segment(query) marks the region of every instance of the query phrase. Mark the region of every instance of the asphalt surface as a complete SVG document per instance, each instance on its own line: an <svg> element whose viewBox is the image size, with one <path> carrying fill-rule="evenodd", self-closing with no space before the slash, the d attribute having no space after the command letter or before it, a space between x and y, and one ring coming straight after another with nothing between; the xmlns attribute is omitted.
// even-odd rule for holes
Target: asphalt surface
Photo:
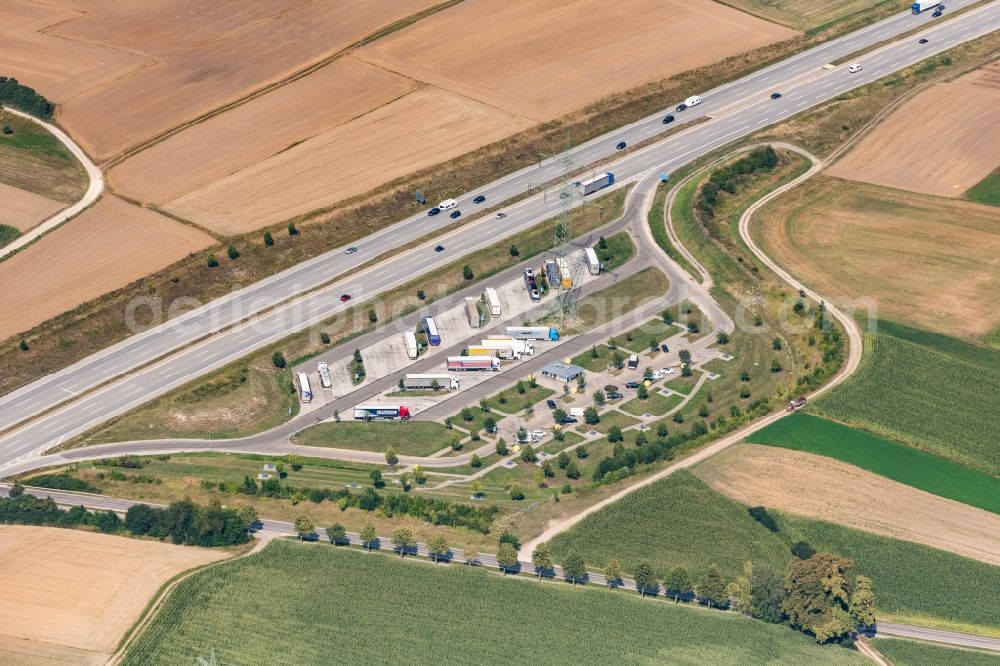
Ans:
<svg viewBox="0 0 1000 666"><path fill-rule="evenodd" d="M879 623L874 634L916 639L957 646L1000 652L1000 639L964 633L889 623ZM42 498L49 497L62 507L83 506L92 510L110 510L122 514L138 502L70 491L59 491L40 488L27 488L26 492ZM270 537L277 536L297 536L292 523L272 520L261 520L259 531ZM588 572L580 584L607 586L609 581L602 573ZM518 574L537 575L539 571L528 561L520 560L510 572ZM440 560L453 563L466 563L465 554L461 549L453 548ZM476 562L480 566L499 568L495 554L479 553ZM425 543L418 542L415 548L406 550L407 554L429 558L430 554ZM395 550L390 539L381 536L369 546L379 549ZM562 579L564 575L562 567L556 566L542 572L542 577ZM635 580L624 578L615 582L615 587L636 592ZM347 533L347 541L353 545L362 545L359 535L355 533ZM328 539L325 529L319 528L313 538L324 540ZM6 496L11 485L0 483L0 496ZM664 594L660 587L656 592Z"/></svg>
<svg viewBox="0 0 1000 666"><path fill-rule="evenodd" d="M336 296L345 291L360 299L372 297L429 270L524 230L558 212L559 202L553 191L527 198L509 208L503 223L487 217L315 292L282 305L239 325L245 318L354 269L373 258L393 250L451 222L443 215L430 219L421 213L357 242L358 253L345 256L339 248L128 339L60 371L0 398L0 429L8 428L45 411L50 412L0 437L0 469L13 462L24 460L173 388L345 309ZM651 172L673 170L736 139L958 44L988 33L1000 27L1000 3L996 2L950 20L933 20L928 14L895 16L716 89L697 92L706 100L698 107L675 115L682 124L707 114L716 117L629 154L599 169L613 171L621 184ZM466 215L475 210L470 198L483 192L492 205L516 196L535 184L556 178L564 171L563 161L557 157L507 176L473 192L455 198ZM592 163L610 157L618 140L635 144L663 132L660 113L571 150L577 165ZM927 45L917 44L918 34L859 57L864 71L849 75L845 65L825 71L822 65L929 23ZM226 330L175 353L169 353L222 329ZM101 387L54 410L60 404L96 386ZM779 101L768 98L773 89L785 94ZM102 384L140 367L144 368L112 383ZM973 1L948 3L952 11ZM438 254L431 250L440 242L447 250Z"/></svg>

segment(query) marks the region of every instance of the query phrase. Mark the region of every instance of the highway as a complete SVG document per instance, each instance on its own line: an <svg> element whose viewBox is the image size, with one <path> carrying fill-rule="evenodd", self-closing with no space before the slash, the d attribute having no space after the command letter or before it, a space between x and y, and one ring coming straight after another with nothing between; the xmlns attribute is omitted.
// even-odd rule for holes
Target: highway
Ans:
<svg viewBox="0 0 1000 666"><path fill-rule="evenodd" d="M969 648L1000 652L1000 639L964 633L891 623L878 623L875 634L915 639ZM136 502L92 494L36 488L26 488L26 492L41 498L50 497L61 507L83 506L92 510L110 510L123 515ZM284 521L261 520L259 530L266 537L297 536L293 524ZM608 587L608 581L602 573L588 571L581 584ZM481 566L499 568L496 556L490 553L479 553L475 561ZM453 563L465 563L465 553L460 548L451 548L442 560ZM537 569L528 561L521 559L511 573L537 575ZM406 551L412 555L429 558L430 554L425 543L418 542L416 548ZM563 579L563 569L557 565L550 570L543 571L541 576L551 579ZM635 580L624 578L616 582L615 587L636 592ZM371 545L379 549L393 549L391 539L381 536ZM359 535L355 533L347 533L347 542L356 546L362 545ZM10 484L0 483L0 497L5 497L10 489ZM315 538L324 540L328 538L324 529L318 528ZM659 587L656 592L662 595L665 591Z"/></svg>
<svg viewBox="0 0 1000 666"><path fill-rule="evenodd" d="M8 428L47 410L53 410L0 437L0 468L36 454L194 378L344 310L336 295L352 292L355 301L372 297L468 253L515 235L558 212L558 197L547 193L531 196L505 210L509 216L501 223L488 216L302 297L294 297L450 223L447 217L428 218L421 213L355 243L360 252L345 256L340 248L192 311L150 331L136 335L74 365L0 398L0 429ZM995 2L948 21L933 22L925 32L930 44L917 45L918 34L857 58L865 67L859 74L848 74L844 65L827 71L821 65L930 22L930 16L898 15L711 91L699 91L706 101L695 109L673 114L683 123L707 114L713 118L630 153L601 168L613 171L620 181L628 182L652 171L671 171L734 140L958 44L993 31L1000 23L1000 3ZM491 205L517 196L533 185L558 177L564 168L560 158L551 158L458 198L465 214L472 212L471 197L483 192ZM661 113L571 150L576 164L592 163L613 154L616 141L637 143L663 132ZM137 368L143 369L73 400L77 395ZM241 324L248 316L287 301L289 302ZM784 98L769 100L770 90L782 90ZM431 248L440 242L447 251L435 254ZM950 3L953 10L970 2Z"/></svg>

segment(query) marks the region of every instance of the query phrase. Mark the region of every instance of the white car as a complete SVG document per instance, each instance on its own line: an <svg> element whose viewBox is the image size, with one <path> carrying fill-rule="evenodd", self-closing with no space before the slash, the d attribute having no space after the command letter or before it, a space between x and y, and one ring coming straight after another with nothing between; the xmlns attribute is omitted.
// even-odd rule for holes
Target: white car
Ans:
<svg viewBox="0 0 1000 666"><path fill-rule="evenodd" d="M862 67L860 64L856 63L855 64L851 64L848 68L848 72L851 73L856 73L862 71Z"/></svg>
<svg viewBox="0 0 1000 666"><path fill-rule="evenodd" d="M546 432L543 430L537 429L530 432L531 437L537 439L543 438L546 436Z"/></svg>
<svg viewBox="0 0 1000 666"><path fill-rule="evenodd" d="M674 369L670 368L661 368L660 371L663 374L667 375L674 374Z"/></svg>

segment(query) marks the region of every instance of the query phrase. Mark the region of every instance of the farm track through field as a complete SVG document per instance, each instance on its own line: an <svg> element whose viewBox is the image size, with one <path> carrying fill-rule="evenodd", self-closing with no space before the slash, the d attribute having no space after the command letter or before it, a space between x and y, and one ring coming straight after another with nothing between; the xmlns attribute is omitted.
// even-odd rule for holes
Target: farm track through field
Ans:
<svg viewBox="0 0 1000 666"><path fill-rule="evenodd" d="M62 210L0 249L0 261L23 248L85 210L98 200L104 190L104 179L101 170L94 164L83 150L64 132L57 126L42 121L30 115L12 108L7 108L3 110L37 123L61 142L83 166L89 179L88 187L81 199L74 204Z"/></svg>

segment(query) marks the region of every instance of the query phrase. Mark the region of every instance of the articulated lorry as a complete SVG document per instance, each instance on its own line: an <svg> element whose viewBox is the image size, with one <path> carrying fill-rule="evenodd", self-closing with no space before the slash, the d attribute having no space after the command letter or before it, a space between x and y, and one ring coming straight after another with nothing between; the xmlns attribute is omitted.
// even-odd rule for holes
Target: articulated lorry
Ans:
<svg viewBox="0 0 1000 666"><path fill-rule="evenodd" d="M432 389L437 388L455 390L459 389L459 380L447 374L406 374L403 381L405 388L410 390L417 389Z"/></svg>
<svg viewBox="0 0 1000 666"><path fill-rule="evenodd" d="M468 356L473 357L495 357L504 360L519 360L521 355L508 347L495 348L491 347L485 347L477 345L470 345L467 349Z"/></svg>
<svg viewBox="0 0 1000 666"><path fill-rule="evenodd" d="M559 341L559 334L556 328L548 327L509 327L505 327L505 334L515 339L528 340L536 340Z"/></svg>
<svg viewBox="0 0 1000 666"><path fill-rule="evenodd" d="M418 355L418 350L416 337L413 331L404 331L403 334L404 342L408 359L416 359Z"/></svg>
<svg viewBox="0 0 1000 666"><path fill-rule="evenodd" d="M408 408L404 406L364 405L359 405L354 407L354 419L359 420L406 420L410 418L410 413Z"/></svg>
<svg viewBox="0 0 1000 666"><path fill-rule="evenodd" d="M424 329L429 344L433 346L438 346L441 344L441 340L434 318L429 316L424 318Z"/></svg>
<svg viewBox="0 0 1000 666"><path fill-rule="evenodd" d="M501 358L511 358L517 360L523 355L530 355L534 353L534 348L532 344L525 340L509 338L497 340L488 338L481 341L479 345L469 345L468 352L470 356L477 355L495 355Z"/></svg>
<svg viewBox="0 0 1000 666"><path fill-rule="evenodd" d="M941 4L939 0L918 0L911 5L911 12L914 14L919 14L930 9L936 8Z"/></svg>
<svg viewBox="0 0 1000 666"><path fill-rule="evenodd" d="M489 309L491 317L501 317L501 307L497 292L494 288L489 287L485 289L484 294L485 301Z"/></svg>
<svg viewBox="0 0 1000 666"><path fill-rule="evenodd" d="M591 275L598 275L601 269L601 265L595 250L591 247L586 247L583 251L585 261L588 267L588 269Z"/></svg>
<svg viewBox="0 0 1000 666"><path fill-rule="evenodd" d="M457 356L457 357L447 357L447 370L452 371L500 371L500 360L491 356Z"/></svg>
<svg viewBox="0 0 1000 666"><path fill-rule="evenodd" d="M588 180L580 182L579 187L581 194L585 196L609 186L615 183L615 178L613 173L608 172L594 177Z"/></svg>

